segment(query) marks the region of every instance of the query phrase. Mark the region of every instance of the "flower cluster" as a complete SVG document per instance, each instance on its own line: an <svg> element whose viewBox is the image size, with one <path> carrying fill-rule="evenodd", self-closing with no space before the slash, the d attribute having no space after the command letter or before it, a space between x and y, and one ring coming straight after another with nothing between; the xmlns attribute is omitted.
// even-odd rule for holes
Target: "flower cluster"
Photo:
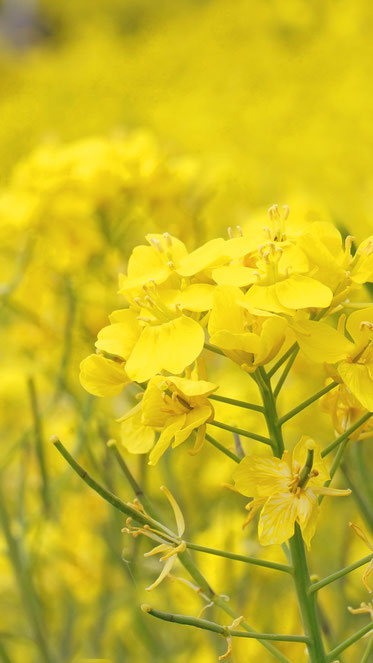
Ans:
<svg viewBox="0 0 373 663"><path fill-rule="evenodd" d="M190 253L182 241L168 233L146 235L148 245L137 246L129 258L127 274L119 276L119 291L128 305L111 313L110 324L99 331L96 344L97 352L81 362L81 383L91 393L102 397L116 395L130 382L136 383L144 390L137 405L120 419L124 446L132 453L150 453L149 464L155 464L170 445L178 446L196 432L193 453L199 451L205 439L206 424L214 420L214 410L209 398L219 385L207 381L204 349L212 350L229 358L255 379L262 368L270 366L295 343L310 361L326 365L327 373L341 386L323 405L332 412L337 430L345 430L347 423L373 407L373 308L355 303L355 294L367 282L373 281L373 238L368 238L354 252L352 236L343 240L338 230L330 223L289 224L289 208L275 205L269 209L269 222L261 234L228 231L228 239L214 238ZM260 541L266 544L284 541L292 535L295 521L301 525L307 545L313 535L318 512L317 494L338 494L322 486L329 478L316 444L314 463L301 484L302 464L298 457L307 454L296 447L292 461L287 450L283 459L272 459L272 481L267 480L269 460L257 461L255 457L245 457L238 471L238 490L256 499L249 506L251 515L264 504L260 525ZM282 525L277 529L275 511ZM261 483L263 471L266 477L264 489Z"/></svg>

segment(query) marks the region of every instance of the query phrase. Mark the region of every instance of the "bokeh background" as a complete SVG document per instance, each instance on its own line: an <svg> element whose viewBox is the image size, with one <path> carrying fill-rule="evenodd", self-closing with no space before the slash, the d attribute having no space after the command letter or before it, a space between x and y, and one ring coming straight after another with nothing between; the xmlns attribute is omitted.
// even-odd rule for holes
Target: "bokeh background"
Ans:
<svg viewBox="0 0 373 663"><path fill-rule="evenodd" d="M173 232L191 248L239 223L249 232L252 221L265 223L267 208L274 202L290 204L292 218L332 220L344 232L361 239L373 232L373 89L373 6L368 0L236 0L233 4L224 0L65 0L4 0L0 4L0 260L1 416L0 661L7 663L73 663L100 659L111 663L212 662L225 650L223 640L179 626L155 622L138 608L144 600L164 610L197 614L203 604L192 589L178 580L164 582L150 597L144 590L161 570L157 558L143 559L149 543L120 534L124 521L72 474L47 440L56 433L94 475L128 501L133 496L104 443L120 433L114 419L135 402L131 389L111 402L88 396L78 383L79 362L92 350L95 337L112 309L122 305L116 293L118 273L124 270L130 252L148 231ZM171 525L172 518L158 488L163 482L174 492L185 514L189 540L283 561L281 549L260 549L253 529L241 531L244 501L220 486L231 478L232 465L213 448L205 448L198 457L189 456L183 446L165 456L157 468L148 468L145 457L123 456ZM258 631L300 632L296 604L285 579L268 570L199 555L195 558L215 590L225 595ZM352 499L336 507L325 500L323 518L311 552L312 570L321 576L369 552L351 536L346 522L359 519ZM358 572L320 595L325 634L331 646L364 623L361 617L350 617L346 607L368 599ZM324 375L299 357L279 406L285 410L323 386ZM319 439L326 443L333 434L330 419L315 405L288 425L289 445L318 426ZM228 363L211 359L211 377L222 382L221 394L255 399L250 387ZM234 642L234 661L270 662L273 658L255 642ZM220 406L217 418L260 431L262 424L257 415ZM351 450L369 469L369 441L353 444ZM301 644L280 646L293 661L305 661ZM226 624L226 617L209 608L206 616ZM355 662L358 648L342 656L345 663ZM224 433L218 438L229 447L234 442ZM260 450L250 441L245 450ZM185 577L180 566L173 575Z"/></svg>

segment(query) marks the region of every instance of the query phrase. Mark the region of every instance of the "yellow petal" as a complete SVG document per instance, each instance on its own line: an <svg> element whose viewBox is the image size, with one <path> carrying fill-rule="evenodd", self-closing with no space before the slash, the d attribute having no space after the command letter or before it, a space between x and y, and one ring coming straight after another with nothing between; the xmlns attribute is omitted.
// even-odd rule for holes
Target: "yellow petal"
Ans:
<svg viewBox="0 0 373 663"><path fill-rule="evenodd" d="M91 394L102 397L112 397L120 393L124 385L129 383L130 381L124 369L124 365L96 354L91 354L80 363L80 381L83 387Z"/></svg>
<svg viewBox="0 0 373 663"><path fill-rule="evenodd" d="M350 341L332 327L322 322L310 321L304 321L291 325L300 347L309 360L321 363L327 362L334 363L343 359L353 351L354 346Z"/></svg>
<svg viewBox="0 0 373 663"><path fill-rule="evenodd" d="M166 381L174 385L181 394L187 397L207 396L211 394L219 388L217 384L203 380L191 380L175 376L167 376Z"/></svg>
<svg viewBox="0 0 373 663"><path fill-rule="evenodd" d="M282 494L275 495L267 500L261 512L258 529L259 540L262 545L281 544L293 536L295 522L297 514L297 500L292 493L287 492Z"/></svg>
<svg viewBox="0 0 373 663"><path fill-rule="evenodd" d="M346 324L346 328L348 332L355 341L359 342L365 339L367 343L369 339L369 329L362 327L362 323L366 322L373 323L373 308L369 308L365 308L351 313L347 320Z"/></svg>
<svg viewBox="0 0 373 663"><path fill-rule="evenodd" d="M193 447L189 452L190 455L197 455L201 450L203 446L205 441L206 429L206 425L204 424L198 428Z"/></svg>
<svg viewBox="0 0 373 663"><path fill-rule="evenodd" d="M253 455L244 457L232 475L239 493L251 497L261 497L270 496L277 492L281 492L288 489L287 485L291 477L291 471L288 464L284 460L273 457L266 457Z"/></svg>
<svg viewBox="0 0 373 663"><path fill-rule="evenodd" d="M226 242L222 238L218 238L209 241L194 251L181 260L177 271L181 276L186 277L192 276L208 268L219 264L223 264L229 260L229 256L226 254L225 247Z"/></svg>
<svg viewBox="0 0 373 663"><path fill-rule="evenodd" d="M185 523L183 515L181 510L173 495L166 486L161 486L160 490L165 494L173 510L177 527L178 536L181 537L185 530Z"/></svg>
<svg viewBox="0 0 373 663"><path fill-rule="evenodd" d="M211 405L206 405L201 407L197 407L188 413L186 415L185 421L182 429L175 434L175 439L172 446L175 448L183 442L189 437L193 430L197 428L203 424L211 417L212 409Z"/></svg>
<svg viewBox="0 0 373 663"><path fill-rule="evenodd" d="M95 344L98 349L110 354L118 356L124 359L128 358L136 343L142 330L138 325L138 321L131 316L126 322L115 323L105 327L98 332L98 339Z"/></svg>
<svg viewBox="0 0 373 663"><path fill-rule="evenodd" d="M255 364L260 365L268 362L275 357L285 340L285 335L288 324L284 318L278 317L270 317L263 322L262 328L260 334L260 347L255 357Z"/></svg>
<svg viewBox="0 0 373 663"><path fill-rule="evenodd" d="M255 285L251 286L245 296L246 303L252 307L276 313L282 313L290 315L293 315L295 311L281 303L277 295L276 286L279 284L274 284L272 285Z"/></svg>
<svg viewBox="0 0 373 663"><path fill-rule="evenodd" d="M224 330L234 333L241 333L245 331L245 311L243 307L238 304L238 300L242 297L242 293L239 289L232 286L219 286L215 288L213 306L210 316L208 328L210 336L216 332Z"/></svg>
<svg viewBox="0 0 373 663"><path fill-rule="evenodd" d="M321 455L321 446L309 438L309 436L303 435L294 448L292 455L293 462L297 463L300 468L303 468L306 462L309 448L312 448L314 453L313 458L313 463L312 468L318 471L318 476L312 479L312 485L322 484L329 480L330 476L326 464Z"/></svg>
<svg viewBox="0 0 373 663"><path fill-rule="evenodd" d="M164 324L145 327L126 365L126 371L133 381L144 382L162 370L166 370L173 374L179 374L197 358L202 351L204 343L204 333L202 328L197 322L190 318L183 315Z"/></svg>
<svg viewBox="0 0 373 663"><path fill-rule="evenodd" d="M237 333L232 333L225 330L220 330L211 335L210 340L213 345L225 350L235 350L252 354L260 353L262 346L261 338L258 335L251 332Z"/></svg>
<svg viewBox="0 0 373 663"><path fill-rule="evenodd" d="M157 587L170 572L175 561L176 557L172 556L172 557L168 558L164 565L160 574L154 583L148 587L145 588L146 591L151 591Z"/></svg>
<svg viewBox="0 0 373 663"><path fill-rule="evenodd" d="M168 426L164 429L159 438L155 446L152 450L149 457L149 465L155 465L168 448L176 432L182 428L185 420L185 414L173 417Z"/></svg>
<svg viewBox="0 0 373 663"><path fill-rule="evenodd" d="M290 309L300 309L312 307L325 308L330 305L333 295L332 291L326 285L307 276L295 274L275 284L275 289L277 297L281 305Z"/></svg>
<svg viewBox="0 0 373 663"><path fill-rule="evenodd" d="M136 415L125 421L121 424L121 440L123 445L130 453L137 454L143 454L148 452L154 446L155 434L154 429L149 426L144 425L141 421L141 412L137 412Z"/></svg>
<svg viewBox="0 0 373 663"><path fill-rule="evenodd" d="M338 367L338 371L342 379L346 385L363 406L369 411L373 411L373 380L370 375L369 370L367 365L346 362L342 362Z"/></svg>
<svg viewBox="0 0 373 663"><path fill-rule="evenodd" d="M311 509L310 510L304 509L304 504L300 506L298 505L298 518L302 531L302 535L306 545L309 550L310 546L310 543L315 533L318 519L320 514L320 508L316 500ZM311 506L311 502L308 504ZM304 498L302 501L305 502Z"/></svg>
<svg viewBox="0 0 373 663"><path fill-rule="evenodd" d="M217 268L212 271L212 279L219 285L229 285L237 287L243 287L256 282L257 280L257 270L241 265L231 265Z"/></svg>
<svg viewBox="0 0 373 663"><path fill-rule="evenodd" d="M187 287L185 290L179 291L175 299L182 310L188 310L194 312L201 312L209 310L212 308L213 302L214 286L209 284L194 284Z"/></svg>

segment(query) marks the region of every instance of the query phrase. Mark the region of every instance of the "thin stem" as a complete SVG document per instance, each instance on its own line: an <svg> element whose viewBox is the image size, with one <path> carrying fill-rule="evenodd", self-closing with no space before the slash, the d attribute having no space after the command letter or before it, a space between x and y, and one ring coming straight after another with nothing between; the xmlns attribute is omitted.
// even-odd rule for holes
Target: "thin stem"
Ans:
<svg viewBox="0 0 373 663"><path fill-rule="evenodd" d="M278 395L290 371L297 356L298 352L298 348L296 348L293 353L290 357L283 371L273 392L274 398L277 398Z"/></svg>
<svg viewBox="0 0 373 663"><path fill-rule="evenodd" d="M214 622L196 617L187 615L181 615L163 612L156 609L144 603L141 608L144 612L162 620L175 623L191 626L202 629L211 631L219 634L225 637L240 637L273 641L290 642L307 643L309 639L304 636L298 635L287 635L267 633L260 633L248 632L236 630L226 626L222 626Z"/></svg>
<svg viewBox="0 0 373 663"><path fill-rule="evenodd" d="M313 596L308 595L311 584L301 531L299 526L296 522L294 535L289 541L294 571L294 578L300 611L305 632L309 639L308 650L310 663L322 663L326 661L317 611L316 604Z"/></svg>
<svg viewBox="0 0 373 663"><path fill-rule="evenodd" d="M364 451L364 446L363 441L359 441L359 443L352 446L351 451L352 459L357 478L358 483L363 486L367 497L370 503L373 504L373 493L372 478L371 473L369 467L364 458L363 449Z"/></svg>
<svg viewBox="0 0 373 663"><path fill-rule="evenodd" d="M92 477L88 473L70 454L58 438L53 437L52 441L54 445L70 466L87 485L113 506L127 516L129 516L142 525L148 525L163 530L162 535L167 540L175 543L175 535L163 525L149 516L147 516L133 507L123 501L100 484Z"/></svg>
<svg viewBox="0 0 373 663"><path fill-rule="evenodd" d="M217 421L210 421L209 424L217 427L248 438L256 440L268 445L271 445L271 441L270 439L252 432L247 431L243 429Z"/></svg>
<svg viewBox="0 0 373 663"><path fill-rule="evenodd" d="M273 378L272 377L283 364L292 354L295 350L296 349L298 349L298 344L296 341L285 353L268 372L267 374L269 378Z"/></svg>
<svg viewBox="0 0 373 663"><path fill-rule="evenodd" d="M51 663L55 660L51 654L41 615L39 600L21 550L20 549L19 543L13 535L8 513L4 501L3 496L0 492L0 523L2 527L8 550L9 557L22 600L25 611L28 618L35 641L40 653L40 659L45 663Z"/></svg>
<svg viewBox="0 0 373 663"><path fill-rule="evenodd" d="M41 493L45 511L48 515L50 508L50 496L48 472L47 469L46 464L42 426L36 390L35 384L33 378L30 377L27 382L28 386L33 422L36 453L40 470L41 480Z"/></svg>
<svg viewBox="0 0 373 663"><path fill-rule="evenodd" d="M230 450L225 447L213 437L206 433L205 438L208 442L218 449L232 460L237 463L241 461L240 457Z"/></svg>
<svg viewBox="0 0 373 663"><path fill-rule="evenodd" d="M347 437L340 445L335 456L331 467L329 471L330 477L331 478L324 483L325 488L329 486L342 461L345 449L349 441ZM319 499L319 504L321 504L325 496L320 494Z"/></svg>
<svg viewBox="0 0 373 663"><path fill-rule="evenodd" d="M328 663L334 661L337 656L346 649L357 642L360 639L371 630L373 629L373 621L371 621L354 634L348 638L339 645L329 652L326 659Z"/></svg>
<svg viewBox="0 0 373 663"><path fill-rule="evenodd" d="M367 500L365 495L361 492L359 483L355 482L351 475L350 468L347 463L341 463L340 467L352 491L353 498L359 507L362 516L372 532L373 532L373 511L370 504Z"/></svg>
<svg viewBox="0 0 373 663"><path fill-rule="evenodd" d="M346 439L356 430L361 426L372 416L373 412L368 412L364 415L356 422L351 426L333 442L327 447L322 451L321 456L324 457L327 455Z"/></svg>
<svg viewBox="0 0 373 663"><path fill-rule="evenodd" d="M292 574L292 566L264 560L249 556L234 553L223 550L207 547L196 544L190 542L186 542L187 548L201 552L222 557L255 565L289 573Z"/></svg>
<svg viewBox="0 0 373 663"><path fill-rule="evenodd" d="M306 408L314 402L330 391L335 388L339 384L336 382L332 382L321 390L301 403L296 407L280 418L280 424L283 425L287 421L292 418L304 409Z"/></svg>
<svg viewBox="0 0 373 663"><path fill-rule="evenodd" d="M369 663L370 657L370 655L373 651L373 638L371 637L368 642L368 644L366 648L360 663Z"/></svg>
<svg viewBox="0 0 373 663"><path fill-rule="evenodd" d="M327 585L342 577L360 567L370 562L373 558L373 553L372 553L361 559L356 562L349 565L330 575L319 581L312 584L309 589L309 593L315 592Z"/></svg>
<svg viewBox="0 0 373 663"><path fill-rule="evenodd" d="M209 400L213 400L226 403L232 405L263 413L264 409L262 406L231 398L214 394L209 395Z"/></svg>
<svg viewBox="0 0 373 663"><path fill-rule="evenodd" d="M113 454L118 464L126 478L132 489L135 495L139 500L142 505L149 515L156 520L159 520L160 516L153 508L150 501L144 493L141 487L136 480L130 471L125 461L119 451L115 440L110 440L107 444L108 447Z"/></svg>
<svg viewBox="0 0 373 663"><path fill-rule="evenodd" d="M226 356L223 351L222 351L217 347L207 342L204 343L204 348L219 355L226 357Z"/></svg>

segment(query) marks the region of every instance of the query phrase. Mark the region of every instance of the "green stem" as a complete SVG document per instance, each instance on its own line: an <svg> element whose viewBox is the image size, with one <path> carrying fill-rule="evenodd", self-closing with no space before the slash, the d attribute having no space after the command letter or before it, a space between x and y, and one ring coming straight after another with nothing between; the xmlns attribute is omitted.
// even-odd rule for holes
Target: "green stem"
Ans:
<svg viewBox="0 0 373 663"><path fill-rule="evenodd" d="M346 439L356 430L366 422L372 416L373 412L368 412L364 415L356 422L351 426L333 442L327 447L322 451L321 456L324 457L327 455Z"/></svg>
<svg viewBox="0 0 373 663"><path fill-rule="evenodd" d="M366 462L364 456L363 452L364 448L363 441L360 441L356 444L352 445L351 452L354 468L356 472L357 477L357 481L359 485L364 486L364 490L369 501L373 506L373 494L372 477L369 466Z"/></svg>
<svg viewBox="0 0 373 663"><path fill-rule="evenodd" d="M217 421L212 421L208 424L237 434L251 439L259 441L265 444L270 445L271 443L270 439L258 434L253 433L240 428Z"/></svg>
<svg viewBox="0 0 373 663"><path fill-rule="evenodd" d="M309 591L311 583L306 558L303 539L299 525L296 522L294 535L289 541L294 571L294 579L303 626L306 634L309 638L308 650L310 663L324 663L326 660L317 611L316 603L313 596L310 596Z"/></svg>
<svg viewBox="0 0 373 663"><path fill-rule="evenodd" d="M131 487L136 497L150 516L158 521L160 519L160 515L154 510L150 501L144 493L141 487L133 476L118 449L117 442L114 440L110 440L107 444L108 447L113 454L118 464Z"/></svg>
<svg viewBox="0 0 373 663"><path fill-rule="evenodd" d="M48 514L50 510L50 496L48 472L47 469L46 464L42 426L35 384L33 378L28 378L28 387L33 420L36 453L40 470L41 480L41 492L45 513Z"/></svg>
<svg viewBox="0 0 373 663"><path fill-rule="evenodd" d="M336 382L332 382L321 390L301 403L282 417L279 420L282 425L297 414L327 393L336 387L339 384Z"/></svg>
<svg viewBox="0 0 373 663"><path fill-rule="evenodd" d="M205 438L208 442L218 449L232 460L234 460L237 464L241 461L240 457L230 450L225 447L213 437L206 433Z"/></svg>
<svg viewBox="0 0 373 663"><path fill-rule="evenodd" d="M373 621L371 621L354 634L348 638L328 653L327 657L326 659L327 663L332 663L339 654L349 647L354 644L366 634L373 629Z"/></svg>
<svg viewBox="0 0 373 663"><path fill-rule="evenodd" d="M214 394L209 395L209 400L213 400L226 403L232 405L263 413L264 410L262 406L231 398Z"/></svg>
<svg viewBox="0 0 373 663"><path fill-rule="evenodd" d="M296 635L289 635L247 632L236 630L226 626L222 626L214 622L204 619L187 615L179 615L160 611L144 603L141 608L144 612L160 619L170 622L191 626L202 629L211 631L219 634L225 637L240 637L273 641L290 642L307 643L309 639L304 636Z"/></svg>
<svg viewBox="0 0 373 663"><path fill-rule="evenodd" d="M253 379L256 381L262 397L265 413L265 417L268 431L270 438L274 454L280 458L284 450L284 445L280 423L277 415L276 404L273 392L272 391L270 380L263 367L260 367L256 372L252 374Z"/></svg>
<svg viewBox="0 0 373 663"><path fill-rule="evenodd" d="M296 341L285 353L275 364L268 372L268 377L271 378L283 364L292 354L297 348L298 350L298 345Z"/></svg>
<svg viewBox="0 0 373 663"><path fill-rule="evenodd" d="M292 566L264 560L249 556L233 553L226 551L199 545L194 543L186 542L187 547L190 549L209 554L223 557L234 560L272 569L285 572L292 574Z"/></svg>
<svg viewBox="0 0 373 663"><path fill-rule="evenodd" d="M0 521L4 534L7 545L9 557L11 563L27 617L28 617L35 641L40 653L40 659L45 663L53 663L54 659L50 651L48 642L41 616L40 604L28 569L23 558L23 555L18 542L12 534L10 522L8 514L2 494L0 492Z"/></svg>
<svg viewBox="0 0 373 663"><path fill-rule="evenodd" d="M309 593L311 594L317 591L327 585L342 577L360 567L370 562L373 558L373 553L372 553L361 559L356 562L349 565L330 575L319 581L312 584L309 589Z"/></svg>
<svg viewBox="0 0 373 663"><path fill-rule="evenodd" d="M366 648L360 663L369 663L371 653L373 652L373 638L371 637Z"/></svg>
<svg viewBox="0 0 373 663"><path fill-rule="evenodd" d="M293 353L290 357L283 371L273 392L274 398L277 398L278 394L279 394L284 383L290 371L297 356L298 352L298 348L296 348Z"/></svg>
<svg viewBox="0 0 373 663"><path fill-rule="evenodd" d="M365 495L361 492L359 484L355 482L350 471L350 468L347 463L341 463L340 467L352 491L352 495L355 501L358 505L362 516L372 532L373 532L373 511L370 504L367 500Z"/></svg>

